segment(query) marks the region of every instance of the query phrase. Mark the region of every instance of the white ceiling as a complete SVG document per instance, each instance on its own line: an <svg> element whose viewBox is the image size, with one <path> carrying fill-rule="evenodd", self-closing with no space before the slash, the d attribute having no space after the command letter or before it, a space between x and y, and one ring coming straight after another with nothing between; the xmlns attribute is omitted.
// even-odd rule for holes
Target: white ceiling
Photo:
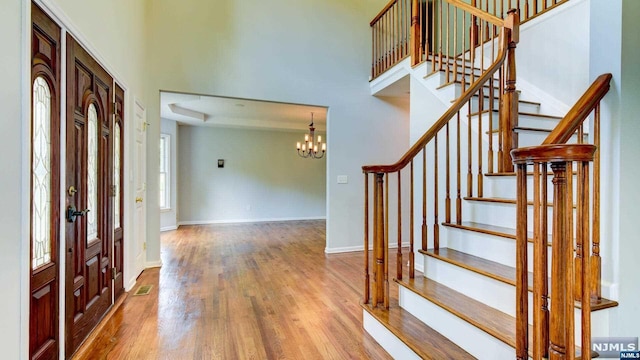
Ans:
<svg viewBox="0 0 640 360"><path fill-rule="evenodd" d="M318 131L326 131L327 108L320 106L282 103L265 101L213 96L188 94L162 91L161 96L161 117L167 119L174 120L184 125L199 126L215 126L278 130L307 130L311 121L311 114L313 111L314 125Z"/></svg>

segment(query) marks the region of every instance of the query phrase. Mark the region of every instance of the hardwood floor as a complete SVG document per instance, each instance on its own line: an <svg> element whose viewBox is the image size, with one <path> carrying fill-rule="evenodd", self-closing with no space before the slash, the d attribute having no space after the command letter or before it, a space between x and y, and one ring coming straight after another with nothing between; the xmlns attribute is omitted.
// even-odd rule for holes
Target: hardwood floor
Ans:
<svg viewBox="0 0 640 360"><path fill-rule="evenodd" d="M123 304L96 338L89 351L77 359L376 359L390 359L389 355L362 329L362 252L325 255L325 221L290 222L196 226L190 226L162 234L162 268L145 270ZM137 286L152 284L151 294L144 296L132 296ZM390 292L397 299L397 284L391 282L393 287Z"/></svg>

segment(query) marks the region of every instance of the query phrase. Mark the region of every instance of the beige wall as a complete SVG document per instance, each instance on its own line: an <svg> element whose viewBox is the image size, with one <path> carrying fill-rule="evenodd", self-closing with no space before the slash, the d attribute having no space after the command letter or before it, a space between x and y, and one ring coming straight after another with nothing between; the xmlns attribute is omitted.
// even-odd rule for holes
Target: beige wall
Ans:
<svg viewBox="0 0 640 360"><path fill-rule="evenodd" d="M224 0L209 2L194 0L156 0L147 4L150 67L148 117L153 124L159 121L159 90L165 90L328 106L327 213L328 220L327 248L338 249L361 244L363 190L361 166L368 163L394 162L408 148L409 122L405 106L388 102L371 96L368 83L371 51L369 22L386 2L358 0L304 0L244 1ZM157 238L158 216L149 212L149 242ZM158 127L151 126L149 152L157 150ZM349 184L336 184L336 175L349 175ZM157 168L155 156L149 155L149 172ZM149 244L149 253L159 253L159 245ZM155 179L149 179L149 189L157 186Z"/></svg>
<svg viewBox="0 0 640 360"><path fill-rule="evenodd" d="M270 130L179 126L178 164L179 224L189 224L225 222L302 219L317 219L326 217L326 159L313 160L299 157L295 150L295 143L304 138L304 132L296 131L268 131ZM224 168L217 168L217 159L225 159Z"/></svg>
<svg viewBox="0 0 640 360"><path fill-rule="evenodd" d="M28 253L23 252L27 244L26 233L22 231L22 223L28 215L28 209L22 206L21 194L23 190L21 173L22 165L26 160L22 140L26 133L22 132L22 73L23 65L22 56L24 49L21 36L22 31L23 2L19 0L4 0L0 12L0 39L4 49L0 53L0 106L2 113L0 124L0 146L3 154L0 158L0 167L2 171L0 178L0 197L5 205L0 210L0 226L2 233L0 244L0 281L3 285L3 294L0 298L0 345L2 356L12 360L20 358L20 349L26 349L27 324L22 318L26 313L27 308L20 305L28 301L27 290L24 286L27 274L24 268L29 266L24 260Z"/></svg>

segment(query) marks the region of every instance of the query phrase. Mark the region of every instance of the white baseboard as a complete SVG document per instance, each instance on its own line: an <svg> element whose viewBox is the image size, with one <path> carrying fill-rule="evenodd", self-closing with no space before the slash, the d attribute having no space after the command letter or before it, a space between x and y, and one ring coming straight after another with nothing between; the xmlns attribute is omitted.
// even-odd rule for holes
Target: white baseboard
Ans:
<svg viewBox="0 0 640 360"><path fill-rule="evenodd" d="M161 227L160 230L162 232L166 231L170 231L178 229L178 227L177 225L173 225L171 226Z"/></svg>
<svg viewBox="0 0 640 360"><path fill-rule="evenodd" d="M177 226L190 225L199 225L222 224L247 223L274 222L298 221L313 220L326 220L326 216L321 217L308 217L286 218L273 218L251 219L241 219L219 220L202 220L180 221L178 222Z"/></svg>
<svg viewBox="0 0 640 360"><path fill-rule="evenodd" d="M325 248L325 253L328 254L342 253L363 251L364 249L364 244L359 246L340 247L334 248ZM411 244L408 242L403 242L401 247L407 247ZM397 244L390 244L389 248L397 248ZM373 250L372 244L369 248L369 250Z"/></svg>
<svg viewBox="0 0 640 360"><path fill-rule="evenodd" d="M125 286L125 291L128 292L132 290L135 285L137 277L136 275L136 277L132 277Z"/></svg>
<svg viewBox="0 0 640 360"><path fill-rule="evenodd" d="M163 265L161 260L156 260L158 261L151 261L146 262L145 267L146 268L155 268L162 267L162 265Z"/></svg>

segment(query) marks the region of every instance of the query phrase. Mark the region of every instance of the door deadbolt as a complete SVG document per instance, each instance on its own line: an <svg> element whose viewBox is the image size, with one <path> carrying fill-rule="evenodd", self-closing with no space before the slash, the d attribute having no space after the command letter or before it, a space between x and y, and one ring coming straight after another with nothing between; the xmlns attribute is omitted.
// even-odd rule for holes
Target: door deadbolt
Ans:
<svg viewBox="0 0 640 360"><path fill-rule="evenodd" d="M78 191L73 185L69 187L67 191L69 196L74 196L77 191Z"/></svg>
<svg viewBox="0 0 640 360"><path fill-rule="evenodd" d="M66 217L67 221L72 223L76 220L77 216L84 216L91 210L87 209L84 210L80 211L79 211L73 206L68 206L66 213Z"/></svg>

